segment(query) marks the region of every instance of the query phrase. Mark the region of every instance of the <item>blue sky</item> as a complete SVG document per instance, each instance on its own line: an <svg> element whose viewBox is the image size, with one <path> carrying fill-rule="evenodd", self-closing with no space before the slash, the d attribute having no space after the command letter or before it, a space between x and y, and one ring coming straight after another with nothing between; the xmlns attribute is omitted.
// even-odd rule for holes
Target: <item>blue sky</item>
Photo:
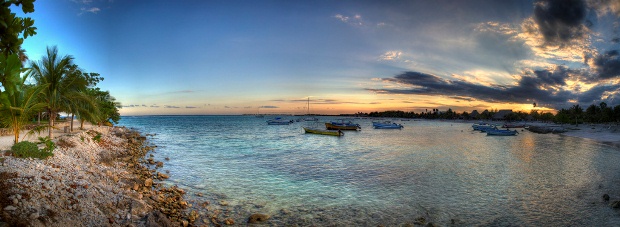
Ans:
<svg viewBox="0 0 620 227"><path fill-rule="evenodd" d="M266 113L298 114L308 112L306 101L310 99L310 112L328 114L396 110L419 112L428 109L467 111L490 109L509 109L529 111L535 101L541 110L550 111L576 104L589 105L604 101L611 105L620 104L616 97L619 91L620 62L618 55L620 2L608 0L586 1L571 0L529 1L163 1L79 0L39 1L35 2L35 12L27 15L35 20L38 34L25 40L24 46L31 60L39 60L47 47L57 45L61 54L72 55L78 65L86 71L99 73L106 79L98 86L111 92L124 106L120 112L124 115L151 114L223 114Z"/></svg>

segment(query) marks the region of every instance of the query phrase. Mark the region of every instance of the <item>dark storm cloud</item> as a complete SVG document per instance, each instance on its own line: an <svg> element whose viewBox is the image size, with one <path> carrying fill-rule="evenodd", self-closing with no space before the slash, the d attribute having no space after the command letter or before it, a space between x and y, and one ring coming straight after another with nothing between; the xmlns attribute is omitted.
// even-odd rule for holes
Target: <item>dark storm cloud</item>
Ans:
<svg viewBox="0 0 620 227"><path fill-rule="evenodd" d="M607 52L604 54L597 57L593 59L593 61L596 67L596 72L598 76L595 78L602 79L607 79L616 77L620 76L620 54L618 50L613 50Z"/></svg>
<svg viewBox="0 0 620 227"><path fill-rule="evenodd" d="M613 100L613 96L607 99L603 99L601 98L604 94L604 93L612 91L617 91L620 89L620 85L616 84L610 85L605 84L607 85L598 85L579 95L579 100L578 98L579 103L600 103L601 101L605 101L609 104L617 105L616 101L620 101L620 100Z"/></svg>
<svg viewBox="0 0 620 227"><path fill-rule="evenodd" d="M570 42L571 40L583 37L587 30L585 27L586 19L586 5L584 1L580 0L540 0L535 3L534 14L534 19L547 44L560 45Z"/></svg>
<svg viewBox="0 0 620 227"><path fill-rule="evenodd" d="M533 99L540 103L544 103L552 106L561 107L570 100L581 97L581 95L572 91L562 89L561 87L566 84L567 79L573 77L582 77L582 71L572 70L563 66L559 66L552 70L539 70L528 73L520 78L517 84L512 86L504 85L499 85L485 86L458 80L447 80L434 75L417 72L406 72L391 78L385 78L384 81L389 81L409 85L413 88L407 89L367 89L369 90L381 93L404 94L457 97L457 99L470 101L475 100L498 103L531 103ZM598 96L599 97L606 91L617 89L617 87L610 86L608 87L601 87L602 91L593 91L590 93L584 93L583 98L590 98Z"/></svg>

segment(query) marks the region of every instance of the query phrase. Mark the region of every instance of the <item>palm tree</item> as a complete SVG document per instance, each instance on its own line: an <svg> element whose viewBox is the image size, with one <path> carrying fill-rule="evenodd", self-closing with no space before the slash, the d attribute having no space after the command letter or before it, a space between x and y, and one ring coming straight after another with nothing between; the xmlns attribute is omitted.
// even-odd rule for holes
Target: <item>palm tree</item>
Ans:
<svg viewBox="0 0 620 227"><path fill-rule="evenodd" d="M57 47L47 47L47 55L42 57L41 61L32 62L30 72L38 85L45 84L49 84L43 91L41 96L43 102L47 104L44 109L49 119L49 138L53 140L53 135L54 121L59 112L66 110L72 100L81 99L85 96L75 89L81 85L77 84L82 80L77 80L73 79L69 76L73 65L73 57L68 55L63 56L59 56Z"/></svg>
<svg viewBox="0 0 620 227"><path fill-rule="evenodd" d="M18 142L21 129L29 120L31 116L41 110L46 104L39 102L38 95L48 86L46 85L26 86L25 82L28 75L24 75L23 79L20 75L21 69L21 63L17 63L19 59L18 55L11 55L5 62L13 62L14 64L3 65L5 73L6 71L12 72L4 75L8 78L7 79L3 86L6 90L0 94L0 122L12 129L14 134L14 143ZM30 131L34 132L35 130Z"/></svg>

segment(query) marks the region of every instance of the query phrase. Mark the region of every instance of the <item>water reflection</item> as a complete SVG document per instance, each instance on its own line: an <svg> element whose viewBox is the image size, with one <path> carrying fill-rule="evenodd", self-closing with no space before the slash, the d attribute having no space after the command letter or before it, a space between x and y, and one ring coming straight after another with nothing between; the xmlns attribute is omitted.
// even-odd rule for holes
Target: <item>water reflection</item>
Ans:
<svg viewBox="0 0 620 227"><path fill-rule="evenodd" d="M225 197L228 202L249 211L278 214L281 209L291 210L288 215L274 217L273 223L306 223L310 225L372 225L381 224L393 226L413 221L419 215L428 215L437 223L448 224L455 220L464 225L589 225L598 226L618 223L620 216L599 200L603 193L620 193L616 187L620 182L620 152L614 147L597 144L591 141L549 134L545 135L533 134L525 131L514 137L492 137L471 131L471 124L429 121L407 122L403 130L372 130L369 119L362 123L362 132L349 132L342 138L302 134L299 125L269 126L253 117L199 117L181 118L169 117L174 119L158 119L157 124L149 122L150 118L134 118L122 122L142 127L145 132L158 134L152 140L160 147L154 155L157 160L170 157L162 171L169 171L175 184L197 191Z"/></svg>

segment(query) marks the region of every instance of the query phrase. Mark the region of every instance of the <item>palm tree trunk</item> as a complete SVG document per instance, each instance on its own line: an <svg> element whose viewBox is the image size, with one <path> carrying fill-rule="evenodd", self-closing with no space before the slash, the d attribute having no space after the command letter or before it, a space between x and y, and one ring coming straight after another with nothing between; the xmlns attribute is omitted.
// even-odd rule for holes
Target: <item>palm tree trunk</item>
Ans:
<svg viewBox="0 0 620 227"><path fill-rule="evenodd" d="M55 113L54 113L50 111L49 114L49 138L52 139L53 139L53 127L54 125Z"/></svg>
<svg viewBox="0 0 620 227"><path fill-rule="evenodd" d="M71 132L73 132L73 123L74 115L72 112L71 116L70 131Z"/></svg>
<svg viewBox="0 0 620 227"><path fill-rule="evenodd" d="M84 125L84 120L82 119L80 119L80 129L83 130L84 128L83 129Z"/></svg>
<svg viewBox="0 0 620 227"><path fill-rule="evenodd" d="M15 127L14 125L14 136L15 136L14 140L14 144L17 144L19 139L19 134L20 132L19 127Z"/></svg>
<svg viewBox="0 0 620 227"><path fill-rule="evenodd" d="M38 115L38 125L42 124L41 123L41 118L42 112L39 112Z"/></svg>

